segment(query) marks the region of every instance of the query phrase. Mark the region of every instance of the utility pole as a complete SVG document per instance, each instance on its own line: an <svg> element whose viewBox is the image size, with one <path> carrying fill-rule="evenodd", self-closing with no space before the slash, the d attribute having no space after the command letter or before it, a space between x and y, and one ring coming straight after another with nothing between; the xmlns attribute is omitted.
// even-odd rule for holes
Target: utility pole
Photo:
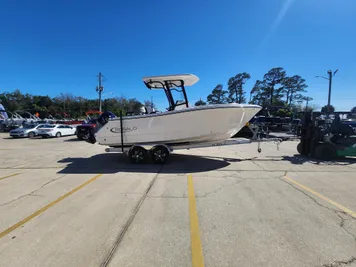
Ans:
<svg viewBox="0 0 356 267"><path fill-rule="evenodd" d="M311 101L314 99L311 97L305 97L306 103L306 112L308 108L308 104L310 100Z"/></svg>
<svg viewBox="0 0 356 267"><path fill-rule="evenodd" d="M101 72L99 72L98 79L98 87L97 85L96 90L99 94L99 110L101 113L102 109L102 92L104 89L102 85L102 76L103 76Z"/></svg>

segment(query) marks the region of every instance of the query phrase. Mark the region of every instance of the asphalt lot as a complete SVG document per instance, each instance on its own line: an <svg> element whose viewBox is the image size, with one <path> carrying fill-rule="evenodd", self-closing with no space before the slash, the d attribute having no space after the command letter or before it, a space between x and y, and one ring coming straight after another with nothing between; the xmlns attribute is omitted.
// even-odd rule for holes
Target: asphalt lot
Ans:
<svg viewBox="0 0 356 267"><path fill-rule="evenodd" d="M149 164L133 165L122 155L105 153L102 146L88 144L73 137L46 139L9 139L8 134L0 133L0 267L46 266L163 266L223 267L228 266L322 266L327 267L356 265L356 159L346 159L334 162L320 162L296 155L296 142L283 142L278 149L274 142L262 144L262 153L257 153L257 144L251 144L178 151L172 155L169 163L163 166Z"/></svg>

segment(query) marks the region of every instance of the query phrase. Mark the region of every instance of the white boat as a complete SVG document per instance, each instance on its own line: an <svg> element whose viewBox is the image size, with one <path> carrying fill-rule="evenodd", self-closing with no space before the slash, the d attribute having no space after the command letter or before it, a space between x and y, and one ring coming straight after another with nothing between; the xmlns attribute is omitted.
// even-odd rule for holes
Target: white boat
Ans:
<svg viewBox="0 0 356 267"><path fill-rule="evenodd" d="M163 144L169 147L188 145L194 145L204 143L213 143L228 139L240 131L249 120L254 117L261 107L257 105L237 104L233 103L229 104L220 104L201 106L189 106L187 97L185 87L193 85L200 79L196 76L191 74L183 74L181 75L175 75L144 77L143 82L150 89L163 89L167 97L169 103L169 107L166 112L156 113L145 112L148 114L110 118L104 113L98 120L99 126L94 136L90 136L88 141L94 143L95 141L102 145L113 147L130 147L134 145L152 145ZM184 101L176 101L173 98L172 90L182 92L184 97Z"/></svg>

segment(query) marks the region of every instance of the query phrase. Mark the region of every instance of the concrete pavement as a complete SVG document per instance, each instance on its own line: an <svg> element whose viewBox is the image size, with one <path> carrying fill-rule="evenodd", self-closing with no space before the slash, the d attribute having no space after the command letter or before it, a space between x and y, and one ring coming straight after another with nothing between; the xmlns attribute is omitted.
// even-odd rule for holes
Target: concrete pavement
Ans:
<svg viewBox="0 0 356 267"><path fill-rule="evenodd" d="M0 266L192 266L191 223L191 214L189 210L188 175L192 174L203 255L204 266L356 266L356 222L352 212L356 212L356 161L352 159L331 162L320 162L295 155L297 142L283 142L279 147L274 143L262 143L262 154L257 153L257 144L253 144L177 151L167 165L159 166L151 164L131 165L124 156L105 154L103 147L78 141L73 137L54 139L5 139L5 134L0 134L0 232L6 234L0 237ZM345 207L350 213L339 208Z"/></svg>

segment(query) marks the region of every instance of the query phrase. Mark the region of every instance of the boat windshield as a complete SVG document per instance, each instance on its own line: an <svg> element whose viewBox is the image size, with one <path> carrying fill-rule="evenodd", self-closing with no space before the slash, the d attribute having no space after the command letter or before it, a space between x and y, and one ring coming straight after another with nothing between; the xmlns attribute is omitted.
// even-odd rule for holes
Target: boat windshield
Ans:
<svg viewBox="0 0 356 267"><path fill-rule="evenodd" d="M184 98L184 95L181 89L179 88L172 88L171 91L172 97L175 102L175 106L186 105L186 102Z"/></svg>
<svg viewBox="0 0 356 267"><path fill-rule="evenodd" d="M169 111L175 110L177 106L181 106L184 105L188 108L188 102L186 92L185 93L184 81L180 80L167 80L163 82L161 81L156 81L152 80L150 81L145 83L147 87L151 89L153 88L157 89L159 88L164 90L168 101L169 103L169 108L166 109Z"/></svg>

